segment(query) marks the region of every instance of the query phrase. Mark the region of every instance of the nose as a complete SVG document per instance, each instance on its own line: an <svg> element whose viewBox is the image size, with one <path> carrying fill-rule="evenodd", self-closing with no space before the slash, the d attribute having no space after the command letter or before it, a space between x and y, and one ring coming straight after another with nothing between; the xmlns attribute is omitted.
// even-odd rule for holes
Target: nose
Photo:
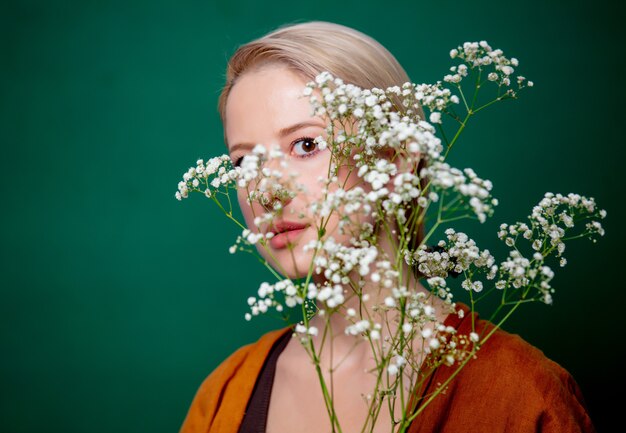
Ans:
<svg viewBox="0 0 626 433"><path fill-rule="evenodd" d="M266 184L265 189L260 196L260 204L262 205L266 212L276 212L281 210L291 202L295 192L289 190L289 185L283 184L283 179L265 178L268 182Z"/></svg>
<svg viewBox="0 0 626 433"><path fill-rule="evenodd" d="M291 177L286 174L288 168L281 154L272 156L271 152L269 158L262 162L261 171L261 179L256 186L257 196L257 201L263 208L267 212L277 212L289 204L295 195L295 187Z"/></svg>

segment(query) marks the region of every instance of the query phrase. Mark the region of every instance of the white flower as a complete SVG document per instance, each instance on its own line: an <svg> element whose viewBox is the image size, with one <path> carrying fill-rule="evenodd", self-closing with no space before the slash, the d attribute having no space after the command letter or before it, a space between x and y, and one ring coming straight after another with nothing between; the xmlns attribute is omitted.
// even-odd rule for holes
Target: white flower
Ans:
<svg viewBox="0 0 626 433"><path fill-rule="evenodd" d="M374 95L369 95L365 100L365 104L370 107L371 107L377 104L378 100L378 98Z"/></svg>
<svg viewBox="0 0 626 433"><path fill-rule="evenodd" d="M519 89L533 85L522 76L512 76L518 63L484 41L468 42L449 52L451 57L460 59L437 84L405 84L384 89L361 89L322 71L303 90L316 114L327 114L330 121L325 134L314 138L319 150L329 150L328 177L320 176L321 194L309 194L295 180L299 173L289 172L291 156L260 142L235 167L229 157L200 160L185 172L174 196L179 200L199 191L218 203L230 218L233 214L229 192L244 193L249 204L262 204L266 214L255 214L254 225L243 231L229 252L266 247L271 234L262 234L277 217L292 220L303 217L320 233L303 247L305 251L315 250L310 269L324 283L294 283L288 279L264 283L249 297L247 318L308 303L318 305L317 315L325 320L338 311L346 317L345 333L361 339L382 340L374 345L384 352L381 357L389 375L400 375L405 365L414 365L414 354L393 339L421 338L420 353L437 352L437 357L448 366L461 359L480 342L479 334L456 335L454 329L439 322L428 297L407 284L401 258L424 274L432 294L446 302L446 311L458 313L446 278L459 275L462 287L473 292L488 292L490 281L509 298L533 290L529 297L551 303L553 270L544 264L553 252L563 267L565 243L571 237L568 228L586 229L585 235L604 235L604 230L598 220L607 213L597 208L592 198L548 193L534 209L527 224L500 224L497 237L512 248L505 261L497 264L488 249L480 249L468 235L448 227L443 238L435 241L436 248L413 247L417 230L407 225L423 220L430 203L446 222L469 217L484 223L499 201L491 195L493 183L478 176L472 168L452 168L446 161L449 148L437 136L444 113L457 117L458 92L460 83L474 73L495 82L498 88L517 82ZM396 251L380 251L378 228L386 218L394 222L388 234L406 236ZM295 326L296 334L303 343L320 334L318 328L301 323ZM335 215L340 223L328 231L312 219L324 219ZM356 184L342 184L344 172L359 174ZM361 296L359 308L347 308L346 297ZM336 126L356 119L352 129L336 131ZM525 258L520 251L532 244L531 254ZM297 209L296 203L307 203L305 208ZM395 159L380 156L389 151ZM400 320L395 316L402 305ZM507 89L504 95L517 96ZM579 225L579 215L587 219ZM368 292L375 293L370 303ZM417 164L422 157L427 164ZM380 292L368 290L370 285ZM288 202L299 194L297 201Z"/></svg>
<svg viewBox="0 0 626 433"><path fill-rule="evenodd" d="M514 69L512 67L508 66L503 66L502 65L501 70L504 74L509 75L513 73Z"/></svg>
<svg viewBox="0 0 626 433"><path fill-rule="evenodd" d="M345 328L345 333L349 335L358 335L363 333L369 329L371 325L369 321L367 320L361 320L349 326Z"/></svg>

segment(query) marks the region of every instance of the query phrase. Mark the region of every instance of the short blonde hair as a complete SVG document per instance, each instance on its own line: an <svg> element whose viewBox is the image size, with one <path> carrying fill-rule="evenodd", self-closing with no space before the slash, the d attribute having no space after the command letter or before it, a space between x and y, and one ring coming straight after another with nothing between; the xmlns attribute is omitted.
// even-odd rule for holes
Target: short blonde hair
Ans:
<svg viewBox="0 0 626 433"><path fill-rule="evenodd" d="M219 97L218 108L223 125L225 122L225 108L230 91L240 76L249 71L257 69L269 63L282 63L309 80L314 80L315 76L325 70L344 81L366 89L376 87L383 89L410 81L409 76L391 53L377 41L361 32L349 27L334 23L321 21L311 21L303 23L282 26L264 36L240 46L229 60L226 72L226 82Z"/></svg>
<svg viewBox="0 0 626 433"><path fill-rule="evenodd" d="M286 24L257 39L240 46L228 61L224 86L219 97L218 109L223 125L226 125L225 113L227 100L231 90L239 78L245 73L260 69L264 66L278 63L286 66L311 82L321 71L326 71L348 83L367 89L376 87L382 89L393 86L400 86L406 82L411 81L407 73L393 55L383 46L370 36L347 26L323 21L311 21L297 24ZM411 249L417 248L424 236L424 227L421 223L411 241ZM388 96L397 107L403 106L398 96L393 94ZM418 170L425 166L426 160L422 157ZM420 106L418 113L424 120L424 113ZM416 201L413 208L417 209Z"/></svg>

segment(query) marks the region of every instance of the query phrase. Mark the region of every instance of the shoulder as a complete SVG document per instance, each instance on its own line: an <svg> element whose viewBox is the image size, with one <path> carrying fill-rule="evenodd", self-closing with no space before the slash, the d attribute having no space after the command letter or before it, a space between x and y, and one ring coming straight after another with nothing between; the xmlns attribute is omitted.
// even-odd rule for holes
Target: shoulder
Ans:
<svg viewBox="0 0 626 433"><path fill-rule="evenodd" d="M570 373L562 366L549 358L539 349L526 341L518 335L498 329L480 349L477 353L477 357L468 364L474 363L476 368L485 369L489 372L487 376L492 384L504 386L515 384L522 388L525 392L535 392L547 398L558 392L567 391L578 394L579 389Z"/></svg>
<svg viewBox="0 0 626 433"><path fill-rule="evenodd" d="M532 431L551 432L591 432L595 431L588 415L586 405L579 387L570 373L556 362L548 358L541 350L527 342L518 335L497 329L481 347L474 359L470 360L457 377L457 383L451 382L450 389L467 407L468 401L467 396L482 396L469 404L474 411L482 411L485 415L497 413L501 426L525 426L532 427ZM494 325L479 318L476 323L476 332L493 330Z"/></svg>
<svg viewBox="0 0 626 433"><path fill-rule="evenodd" d="M243 346L238 349L227 358L204 379L197 390L180 431L181 433L206 432L211 428L211 424L223 406L229 407L226 411L232 413L234 417L240 411L242 416L247 402L266 357L275 341L286 332L289 332L289 328L283 328L266 333L255 342ZM237 399L228 398L233 394L232 390L236 390Z"/></svg>

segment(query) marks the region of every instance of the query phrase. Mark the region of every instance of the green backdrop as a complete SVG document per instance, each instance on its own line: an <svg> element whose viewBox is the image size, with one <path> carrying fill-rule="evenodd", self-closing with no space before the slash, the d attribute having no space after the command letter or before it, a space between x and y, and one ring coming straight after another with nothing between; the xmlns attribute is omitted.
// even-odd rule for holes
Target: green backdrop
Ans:
<svg viewBox="0 0 626 433"><path fill-rule="evenodd" d="M256 340L265 331L283 325L268 318L245 323L246 299L268 275L252 258L226 252L238 232L209 201L198 195L182 203L174 199L177 181L195 160L223 153L222 129L216 107L228 57L240 45L284 23L320 19L348 25L375 37L396 56L416 83L441 80L450 65L448 51L465 41L484 39L521 60L519 71L536 83L520 100L501 104L471 123L451 162L460 167L471 167L494 183L494 195L501 200L495 216L484 224L460 224L484 247L496 249L498 224L523 219L545 191L591 195L608 211L605 237L595 245L586 240L571 243L567 250L568 266L556 272L554 306L532 305L511 320L504 329L518 333L572 373L580 385L599 430L611 423L617 403L608 392L621 389L623 288L623 217L624 100L623 11L607 1L448 2L353 1L279 2L237 1L4 1L0 7L0 123L2 192L1 233L1 382L0 428L1 432L170 432L178 430L198 385L215 366L240 345Z"/></svg>

